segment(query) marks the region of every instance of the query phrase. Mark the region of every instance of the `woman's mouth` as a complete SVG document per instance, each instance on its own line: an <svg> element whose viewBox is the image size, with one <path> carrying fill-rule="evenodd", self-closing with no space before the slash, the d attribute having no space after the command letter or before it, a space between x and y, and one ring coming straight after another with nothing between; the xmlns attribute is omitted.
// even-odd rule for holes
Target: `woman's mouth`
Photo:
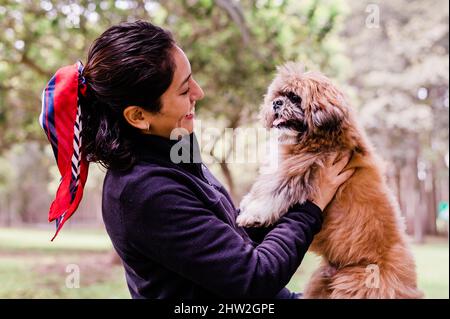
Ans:
<svg viewBox="0 0 450 319"><path fill-rule="evenodd" d="M193 108L186 116L185 114L185 119L190 120L192 120L194 118L195 114L195 108Z"/></svg>

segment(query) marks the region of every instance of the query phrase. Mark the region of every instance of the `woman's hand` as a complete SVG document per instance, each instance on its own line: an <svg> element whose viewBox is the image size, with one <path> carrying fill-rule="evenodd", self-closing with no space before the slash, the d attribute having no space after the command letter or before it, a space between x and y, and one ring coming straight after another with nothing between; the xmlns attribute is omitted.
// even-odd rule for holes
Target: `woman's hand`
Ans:
<svg viewBox="0 0 450 319"><path fill-rule="evenodd" d="M333 162L337 159L337 154L326 161L324 168L321 171L319 175L318 187L319 191L313 198L309 199L315 204L323 211L329 203L333 198L336 192L340 185L344 183L347 179L351 177L355 170L356 169L350 169L342 171L351 159L351 154L347 155L335 163Z"/></svg>

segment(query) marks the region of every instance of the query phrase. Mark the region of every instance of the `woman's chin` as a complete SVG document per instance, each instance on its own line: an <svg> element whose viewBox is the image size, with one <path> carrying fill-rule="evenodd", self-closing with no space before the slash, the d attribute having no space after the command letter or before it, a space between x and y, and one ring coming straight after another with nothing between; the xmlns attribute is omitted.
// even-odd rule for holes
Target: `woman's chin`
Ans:
<svg viewBox="0 0 450 319"><path fill-rule="evenodd" d="M176 138L177 139L182 138L180 137L185 136L191 134L193 131L193 126L183 125L184 126L177 127L172 130L170 134L170 139Z"/></svg>
<svg viewBox="0 0 450 319"><path fill-rule="evenodd" d="M181 127L187 131L190 135L193 132L194 128L194 120L193 118L191 119L184 119Z"/></svg>

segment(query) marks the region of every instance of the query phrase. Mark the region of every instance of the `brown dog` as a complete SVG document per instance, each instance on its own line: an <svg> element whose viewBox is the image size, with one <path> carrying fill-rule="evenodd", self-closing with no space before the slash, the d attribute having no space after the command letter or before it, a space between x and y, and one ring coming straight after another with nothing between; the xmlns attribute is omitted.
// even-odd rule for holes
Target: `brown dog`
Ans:
<svg viewBox="0 0 450 319"><path fill-rule="evenodd" d="M280 68L278 74L268 89L261 112L266 127L278 129L280 133L279 142L280 154L278 170L261 175L241 203L241 213L236 221L243 227L271 225L294 204L305 201L317 192L317 180L323 166L328 157L337 154L341 157L350 151L354 153L346 169L357 168L353 176L342 185L324 212L324 221L322 229L316 236L310 249L323 257L322 265L313 275L305 291L305 298L421 298L422 294L417 288L414 259L408 247L403 224L397 204L386 184L382 162L367 139L363 130L358 126L353 113L341 92L324 76L318 73L304 72L301 65L290 62Z"/></svg>

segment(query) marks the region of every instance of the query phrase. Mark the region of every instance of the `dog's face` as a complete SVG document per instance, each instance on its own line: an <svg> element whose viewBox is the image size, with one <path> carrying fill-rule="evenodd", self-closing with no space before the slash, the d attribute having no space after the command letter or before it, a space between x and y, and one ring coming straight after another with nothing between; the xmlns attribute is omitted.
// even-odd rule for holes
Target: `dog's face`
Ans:
<svg viewBox="0 0 450 319"><path fill-rule="evenodd" d="M340 129L347 107L343 95L332 84L326 77L318 73L308 72L303 72L303 65L290 62L278 69L278 74L270 86L266 95L261 111L261 115L265 128L273 128L279 130L284 141L288 140L294 143L299 140L299 137L306 137L310 135L322 133L331 133Z"/></svg>

